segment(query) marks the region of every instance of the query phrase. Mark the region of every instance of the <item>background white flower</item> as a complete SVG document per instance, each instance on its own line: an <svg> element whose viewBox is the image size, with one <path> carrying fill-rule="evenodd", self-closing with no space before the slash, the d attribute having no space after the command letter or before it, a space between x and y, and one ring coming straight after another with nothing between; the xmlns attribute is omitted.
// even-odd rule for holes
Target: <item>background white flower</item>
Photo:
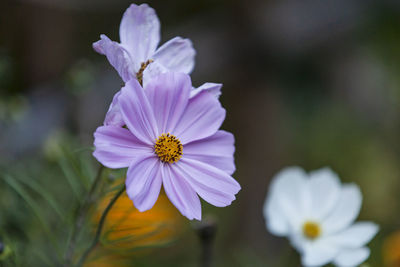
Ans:
<svg viewBox="0 0 400 267"><path fill-rule="evenodd" d="M308 174L298 167L289 167L278 173L273 179L264 206L263 211L267 228L272 234L279 236L286 236L297 251L301 254L302 264L306 266L321 266L331 262L338 266L357 266L369 257L370 251L365 245L375 236L379 228L374 222L361 222L353 223L360 212L362 197L359 187L354 184L341 184L337 174L328 168L321 169Z"/></svg>

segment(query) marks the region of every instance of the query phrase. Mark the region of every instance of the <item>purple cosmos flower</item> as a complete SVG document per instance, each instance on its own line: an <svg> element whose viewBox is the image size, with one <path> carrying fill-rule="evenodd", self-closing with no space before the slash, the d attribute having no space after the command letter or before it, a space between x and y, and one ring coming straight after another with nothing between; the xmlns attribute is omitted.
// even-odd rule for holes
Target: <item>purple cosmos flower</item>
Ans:
<svg viewBox="0 0 400 267"><path fill-rule="evenodd" d="M101 39L93 44L93 47L97 52L106 56L110 63L118 72L124 82L134 79L139 79L139 81L145 85L153 77L169 71L180 72L189 74L192 70L194 66L194 58L196 53L190 40L179 37L175 37L157 49L160 38L160 23L154 10L146 4L138 5L132 4L125 12L122 19L120 27L120 35L121 43L114 42L104 35L99 36ZM115 96L111 104L104 123L106 125L123 125L121 114L119 113L118 98L120 91ZM206 83L201 86L193 89L192 96L204 90L209 91L218 98L222 84L212 83Z"/></svg>
<svg viewBox="0 0 400 267"><path fill-rule="evenodd" d="M191 88L191 81L188 75L180 73L167 73L154 77L143 89L137 80L133 79L127 82L118 97L120 113L127 128L109 125L99 127L94 134L96 148L94 155L102 164L110 168L121 168L128 167L126 183L127 193L138 210L143 211L151 209L158 197L162 184L168 197L183 215L190 219L201 219L201 205L198 195L211 204L220 207L230 205L235 198L235 194L240 190L240 185L230 176L235 170L233 154L234 150L234 138L232 134L224 131L218 130L225 117L225 111L217 99L209 92L203 91L190 98Z"/></svg>
<svg viewBox="0 0 400 267"><path fill-rule="evenodd" d="M111 104L107 113L104 121L104 125L108 125L123 126L126 124L123 120L118 101L118 99L122 91L118 91L114 96ZM201 86L197 88L192 88L191 92L190 93L190 98L191 98L203 91L207 91L217 98L217 100L220 94L221 94L221 90L222 84L210 83L206 83Z"/></svg>
<svg viewBox="0 0 400 267"><path fill-rule="evenodd" d="M164 72L170 71L190 73L194 66L194 61L195 51L190 40L179 37L175 37L157 49L158 44L160 40L160 22L154 10L146 4L138 5L132 4L125 12L121 21L120 28L120 35L121 43L114 42L104 35L99 36L101 39L93 44L93 47L97 52L106 56L110 63L118 72L122 79L126 82L135 77L143 65L150 60L155 61L149 64L155 67L149 72L155 72L156 75L158 71Z"/></svg>

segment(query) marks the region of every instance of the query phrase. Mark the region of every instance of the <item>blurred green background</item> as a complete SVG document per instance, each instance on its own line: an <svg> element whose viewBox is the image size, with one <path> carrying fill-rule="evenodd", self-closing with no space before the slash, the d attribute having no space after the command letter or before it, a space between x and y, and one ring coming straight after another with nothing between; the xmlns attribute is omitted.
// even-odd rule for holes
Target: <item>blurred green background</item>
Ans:
<svg viewBox="0 0 400 267"><path fill-rule="evenodd" d="M219 223L215 247L215 266L296 266L296 257L286 240L272 236L265 229L262 207L271 177L284 166L299 165L308 171L329 165L345 181L360 184L364 199L360 219L377 221L382 229L370 245L372 253L368 261L369 266L383 266L383 243L388 236L400 228L400 2L396 0L308 0L304 1L222 0L206 1L160 0L147 2L156 10L161 22L162 43L177 35L191 39L197 52L196 65L192 75L193 85L198 86L205 82L222 82L224 86L220 100L228 112L223 128L236 134L236 155L237 169L234 175L243 188L230 208L218 209L203 203L205 216L211 216ZM0 236L15 254L3 266L58 266L57 258L62 254L73 221L74 211L95 175L98 164L91 156L94 130L101 124L113 96L123 83L105 57L94 52L91 45L103 33L117 41L120 19L131 1L121 0L1 0L0 5L0 201ZM130 260L136 266L199 266L200 246L192 222L184 220L182 234L166 246L133 253ZM107 171L109 181L124 172ZM280 263L282 258L289 258L288 264Z"/></svg>

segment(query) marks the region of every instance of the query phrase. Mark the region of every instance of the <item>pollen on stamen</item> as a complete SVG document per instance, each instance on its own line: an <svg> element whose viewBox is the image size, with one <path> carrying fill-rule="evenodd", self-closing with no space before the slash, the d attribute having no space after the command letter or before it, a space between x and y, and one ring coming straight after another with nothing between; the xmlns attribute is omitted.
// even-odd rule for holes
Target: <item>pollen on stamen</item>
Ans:
<svg viewBox="0 0 400 267"><path fill-rule="evenodd" d="M156 141L155 146L154 144L155 153L160 159L162 161L166 163L174 163L179 161L182 156L183 152L182 154L183 147L179 139L175 137L175 136L168 133L166 134L164 133L160 135Z"/></svg>
<svg viewBox="0 0 400 267"><path fill-rule="evenodd" d="M136 75L136 77L139 83L143 86L143 75L144 71L151 62L152 64L153 60L151 59L147 60L146 62L142 62L141 65L140 69L139 70Z"/></svg>
<svg viewBox="0 0 400 267"><path fill-rule="evenodd" d="M303 225L302 229L303 231L304 236L309 239L313 240L319 237L320 236L322 231L320 226L318 223L310 221L306 221Z"/></svg>

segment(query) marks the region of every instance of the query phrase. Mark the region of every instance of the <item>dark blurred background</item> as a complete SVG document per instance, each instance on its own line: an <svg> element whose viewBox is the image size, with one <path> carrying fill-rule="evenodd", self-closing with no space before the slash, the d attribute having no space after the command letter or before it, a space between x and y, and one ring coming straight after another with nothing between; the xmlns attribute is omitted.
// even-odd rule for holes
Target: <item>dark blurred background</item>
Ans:
<svg viewBox="0 0 400 267"><path fill-rule="evenodd" d="M264 1L260 0L208 0L204 1L161 0L146 2L156 10L161 22L162 43L175 36L190 37L197 52L196 65L192 75L193 85L198 86L205 82L219 82L224 84L221 102L228 112L223 128L236 134L236 156L237 171L233 176L242 184L242 190L230 207L221 210L204 204L207 213L217 218L219 224L216 248L216 266L278 266L277 262L289 249L286 240L271 236L265 229L262 207L271 177L284 166L299 165L308 171L329 165L345 181L360 184L364 198L360 219L377 221L381 226L381 231L371 245L372 253L369 262L371 266L382 266L382 244L387 236L400 228L400 0L303 0ZM108 63L105 57L94 52L91 46L102 33L119 42L118 30L122 14L132 1L123 0L0 0L0 164L3 170L22 168L45 161L51 142L61 142L59 137L67 135L82 147L92 147L94 129L101 124L114 94L120 89L122 82L117 73ZM160 259L158 264L155 256L141 264L145 266L171 265L196 266L199 244L190 229L183 237L169 247L156 253ZM0 223L6 229L11 229L12 221L7 218Z"/></svg>

